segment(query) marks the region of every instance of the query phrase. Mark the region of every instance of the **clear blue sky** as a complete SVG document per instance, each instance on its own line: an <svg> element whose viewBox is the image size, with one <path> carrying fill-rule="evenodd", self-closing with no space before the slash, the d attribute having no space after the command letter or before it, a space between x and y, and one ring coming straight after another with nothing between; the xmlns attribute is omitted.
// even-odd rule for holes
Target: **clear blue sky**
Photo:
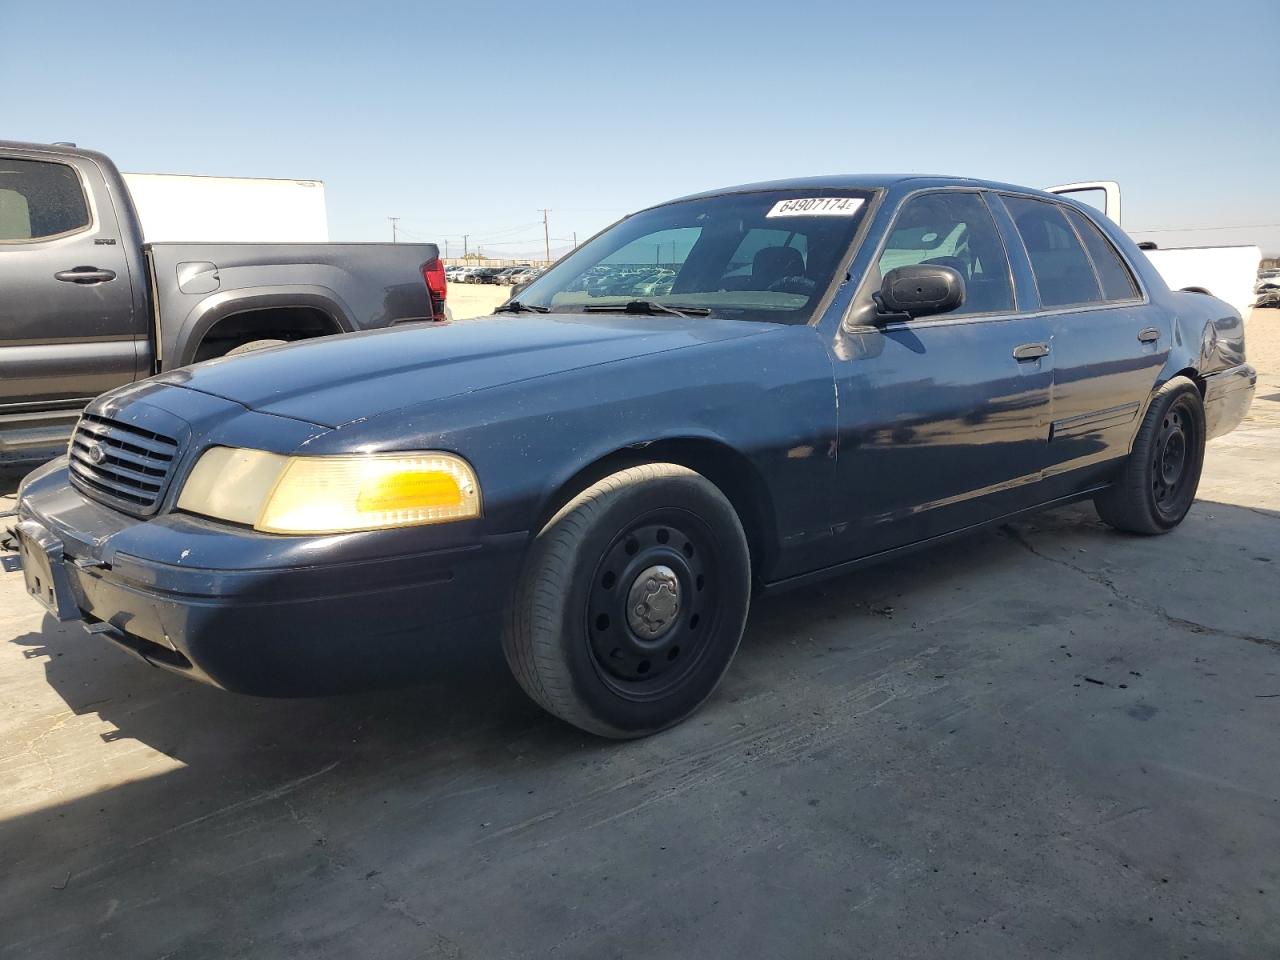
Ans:
<svg viewBox="0 0 1280 960"><path fill-rule="evenodd" d="M627 211L688 192L757 179L841 172L944 172L1039 185L1085 179L1121 180L1129 229L1280 223L1280 22L1276 0L1140 3L860 3L801 0L492 3L379 2L42 3L0 0L4 53L0 60L0 138L76 141L108 152L125 170L322 179L326 181L332 239L388 239L390 214L415 238L448 240L455 256L464 231L493 255L541 250L541 207L550 207L552 237L585 236ZM1280 228L1139 235L1165 244L1251 242L1280 254Z"/></svg>

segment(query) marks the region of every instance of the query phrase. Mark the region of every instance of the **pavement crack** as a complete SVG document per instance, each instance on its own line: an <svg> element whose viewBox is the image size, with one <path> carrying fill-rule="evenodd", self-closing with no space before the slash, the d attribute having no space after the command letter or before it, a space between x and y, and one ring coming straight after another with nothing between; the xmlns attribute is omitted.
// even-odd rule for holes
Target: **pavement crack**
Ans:
<svg viewBox="0 0 1280 960"><path fill-rule="evenodd" d="M1124 592L1110 578L1061 558L1052 556L1039 550L1018 530L1007 523L1001 526L1010 539L1038 558L1068 569L1105 588L1118 600L1147 611L1161 619L1170 626L1198 633L1206 633L1249 642L1280 651L1280 639L1252 635L1190 620L1172 615L1159 605Z"/></svg>

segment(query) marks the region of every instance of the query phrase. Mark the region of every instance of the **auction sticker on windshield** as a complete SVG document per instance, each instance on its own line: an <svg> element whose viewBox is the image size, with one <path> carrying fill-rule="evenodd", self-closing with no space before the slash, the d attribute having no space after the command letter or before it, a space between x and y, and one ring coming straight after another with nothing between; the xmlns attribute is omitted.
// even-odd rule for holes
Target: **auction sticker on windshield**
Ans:
<svg viewBox="0 0 1280 960"><path fill-rule="evenodd" d="M819 198L796 198L778 201L767 214L766 218L801 216L826 216L849 217L855 215L864 202L864 198L840 197L833 197Z"/></svg>

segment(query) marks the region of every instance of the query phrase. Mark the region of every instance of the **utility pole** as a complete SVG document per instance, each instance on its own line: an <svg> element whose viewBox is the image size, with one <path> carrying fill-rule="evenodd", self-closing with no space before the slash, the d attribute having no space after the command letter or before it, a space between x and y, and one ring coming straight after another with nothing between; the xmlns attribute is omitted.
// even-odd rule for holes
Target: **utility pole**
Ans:
<svg viewBox="0 0 1280 960"><path fill-rule="evenodd" d="M392 242L397 243L397 226L399 217L388 217L388 219L391 223L392 229Z"/></svg>
<svg viewBox="0 0 1280 960"><path fill-rule="evenodd" d="M539 208L544 216L544 231L545 253L545 261L548 266L550 262L549 239L549 222L548 217L550 210L545 208Z"/></svg>
<svg viewBox="0 0 1280 960"><path fill-rule="evenodd" d="M576 250L577 244L576 230L573 233L573 249Z"/></svg>
<svg viewBox="0 0 1280 960"><path fill-rule="evenodd" d="M468 243L469 235L465 234L463 235L464 245L464 260L468 255Z"/></svg>
<svg viewBox="0 0 1280 960"><path fill-rule="evenodd" d="M449 242L446 237L444 241L445 249L445 260L449 259Z"/></svg>

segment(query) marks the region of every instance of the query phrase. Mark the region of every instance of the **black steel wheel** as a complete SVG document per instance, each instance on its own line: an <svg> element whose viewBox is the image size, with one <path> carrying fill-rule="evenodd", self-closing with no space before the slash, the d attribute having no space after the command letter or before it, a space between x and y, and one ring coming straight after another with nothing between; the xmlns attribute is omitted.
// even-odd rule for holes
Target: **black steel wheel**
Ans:
<svg viewBox="0 0 1280 960"><path fill-rule="evenodd" d="M646 464L615 473L582 492L556 514L537 537L513 601L503 647L516 678L535 701L554 714L590 732L617 738L642 736L672 725L697 708L712 693L735 653L743 631L749 598L750 567L746 539L739 518L720 490L699 474L674 464Z"/></svg>
<svg viewBox="0 0 1280 960"><path fill-rule="evenodd" d="M1094 498L1101 519L1118 529L1145 534L1165 533L1177 526L1185 516L1194 501L1203 464L1205 437L1205 422L1202 399L1196 384L1184 377L1175 377L1162 386L1153 397L1123 469L1113 485Z"/></svg>
<svg viewBox="0 0 1280 960"><path fill-rule="evenodd" d="M595 664L605 682L621 696L631 699L659 698L692 673L708 646L702 641L714 632L719 609L720 565L716 539L702 519L685 511L661 510L643 518L617 536L597 568L585 613Z"/></svg>
<svg viewBox="0 0 1280 960"><path fill-rule="evenodd" d="M1184 397L1166 411L1157 434L1152 461L1152 495L1155 509L1162 517L1179 519L1187 507L1181 503L1188 488L1187 478L1195 429L1190 412L1186 409L1189 399Z"/></svg>

